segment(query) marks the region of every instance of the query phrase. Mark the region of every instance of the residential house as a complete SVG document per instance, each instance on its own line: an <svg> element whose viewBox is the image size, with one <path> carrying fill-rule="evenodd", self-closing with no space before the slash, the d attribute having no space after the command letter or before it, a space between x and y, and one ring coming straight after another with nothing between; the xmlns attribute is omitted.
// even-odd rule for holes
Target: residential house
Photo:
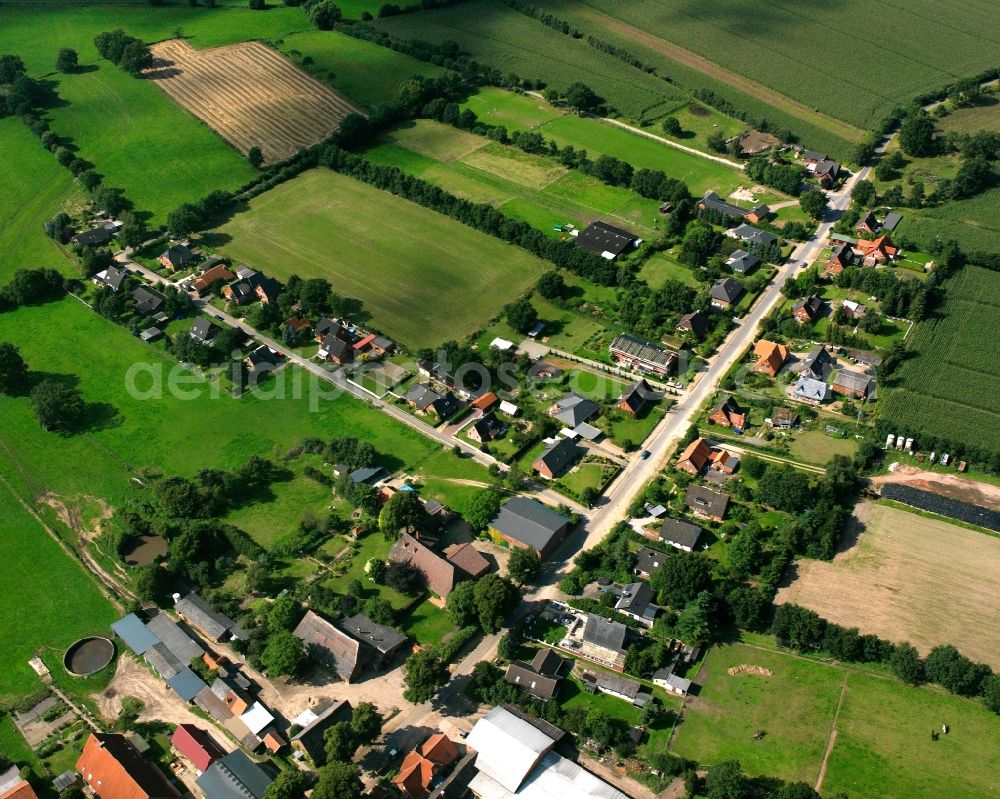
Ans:
<svg viewBox="0 0 1000 799"><path fill-rule="evenodd" d="M644 579L649 579L656 570L665 562L667 557L666 553L644 546L637 551L635 562L633 569L634 574Z"/></svg>
<svg viewBox="0 0 1000 799"><path fill-rule="evenodd" d="M382 668L408 641L408 637L391 627L376 623L360 612L353 616L336 621L339 628L358 640L368 649L368 663L371 668L378 669Z"/></svg>
<svg viewBox="0 0 1000 799"><path fill-rule="evenodd" d="M800 371L801 374L816 380L825 381L837 364L836 359L823 347L819 347L808 354L802 363Z"/></svg>
<svg viewBox="0 0 1000 799"><path fill-rule="evenodd" d="M653 602L654 595L647 582L641 581L622 586L618 601L615 606L616 611L648 627L652 625L658 608Z"/></svg>
<svg viewBox="0 0 1000 799"><path fill-rule="evenodd" d="M700 341L708 331L709 325L709 320L703 311L698 309L681 317L675 329L682 333L689 333L695 339Z"/></svg>
<svg viewBox="0 0 1000 799"><path fill-rule="evenodd" d="M488 391L473 400L470 404L472 407L485 413L491 410L499 401L498 396L493 391Z"/></svg>
<svg viewBox="0 0 1000 799"><path fill-rule="evenodd" d="M764 247L770 247L778 242L778 237L766 231L761 230L745 223L726 231L725 235L752 245L756 245Z"/></svg>
<svg viewBox="0 0 1000 799"><path fill-rule="evenodd" d="M229 283L235 279L235 275L223 264L218 264L209 269L204 272L191 283L191 288L200 295L209 290L212 285L217 282Z"/></svg>
<svg viewBox="0 0 1000 799"><path fill-rule="evenodd" d="M895 260L900 249L894 245L886 234L873 240L858 239L857 246L861 260L864 265L872 266L884 263L890 263Z"/></svg>
<svg viewBox="0 0 1000 799"><path fill-rule="evenodd" d="M667 518L662 524L659 531L660 540L678 549L688 552L692 552L696 549L702 533L702 528L694 524L676 518Z"/></svg>
<svg viewBox="0 0 1000 799"><path fill-rule="evenodd" d="M836 375L832 383L832 392L862 400L867 400L875 390L875 378L871 375L841 369Z"/></svg>
<svg viewBox="0 0 1000 799"><path fill-rule="evenodd" d="M568 663L551 649L544 647L537 651L530 664L515 660L510 663L505 675L505 681L523 688L530 696L544 701L553 698L557 693L561 675Z"/></svg>
<svg viewBox="0 0 1000 799"><path fill-rule="evenodd" d="M224 287L223 291L223 295L227 302L240 306L248 305L255 301L257 297L255 290L248 280L240 279Z"/></svg>
<svg viewBox="0 0 1000 799"><path fill-rule="evenodd" d="M627 629L624 624L592 614L586 614L579 648L574 650L578 655L619 672L624 671L625 651L625 639L627 635Z"/></svg>
<svg viewBox="0 0 1000 799"><path fill-rule="evenodd" d="M353 361L354 351L349 337L344 328L336 332L332 332L326 335L321 342L317 354L321 359L338 364L345 364Z"/></svg>
<svg viewBox="0 0 1000 799"><path fill-rule="evenodd" d="M746 214L746 218L748 222L755 224L765 221L771 214L771 210L769 206L765 204L758 204L750 209Z"/></svg>
<svg viewBox="0 0 1000 799"><path fill-rule="evenodd" d="M849 318L857 320L861 319L864 315L865 311L865 307L854 301L845 299L841 301L841 306Z"/></svg>
<svg viewBox="0 0 1000 799"><path fill-rule="evenodd" d="M171 747L180 755L188 760L194 767L198 775L206 771L213 762L222 758L226 754L205 730L190 724L183 723L177 726L170 739Z"/></svg>
<svg viewBox="0 0 1000 799"><path fill-rule="evenodd" d="M516 708L504 706L495 708L477 722L466 740L468 746L476 752L474 767L477 773L467 785L473 796L479 799L553 799L628 799L627 795L552 750L563 731L516 712Z"/></svg>
<svg viewBox="0 0 1000 799"><path fill-rule="evenodd" d="M387 557L389 561L396 563L408 563L424 574L429 590L442 599L446 599L457 583L470 577L453 563L435 552L412 535L403 531L390 549Z"/></svg>
<svg viewBox="0 0 1000 799"><path fill-rule="evenodd" d="M445 558L459 570L473 579L478 578L491 569L491 562L480 553L471 542L457 543L447 546L443 551ZM425 504L430 514L429 506L431 502Z"/></svg>
<svg viewBox="0 0 1000 799"><path fill-rule="evenodd" d="M468 429L466 433L470 439L481 444L501 438L507 431L508 425L497 418L492 411L487 413L479 419L474 422Z"/></svg>
<svg viewBox="0 0 1000 799"><path fill-rule="evenodd" d="M626 388L616 402L616 407L632 416L640 415L648 403L656 400L659 396L643 378Z"/></svg>
<svg viewBox="0 0 1000 799"><path fill-rule="evenodd" d="M567 427L574 428L590 419L600 411L600 405L594 401L576 394L568 394L559 399L549 410L549 414L561 422Z"/></svg>
<svg viewBox="0 0 1000 799"><path fill-rule="evenodd" d="M101 799L179 799L180 793L157 766L143 758L133 744L123 734L94 732L89 735L76 765L85 785Z"/></svg>
<svg viewBox="0 0 1000 799"><path fill-rule="evenodd" d="M546 479L553 479L564 473L577 459L583 452L570 438L560 438L548 446L535 460L532 464L532 469Z"/></svg>
<svg viewBox="0 0 1000 799"><path fill-rule="evenodd" d="M271 301L275 300L281 292L281 285L276 279L257 273L248 279L255 292L256 296L262 304L266 304Z"/></svg>
<svg viewBox="0 0 1000 799"><path fill-rule="evenodd" d="M754 353L758 360L754 367L754 371L768 375L772 378L776 376L788 358L788 349L784 345L762 339L755 344Z"/></svg>
<svg viewBox="0 0 1000 799"><path fill-rule="evenodd" d="M175 271L192 265L197 259L196 255L186 244L180 243L172 246L159 256L158 261L164 266Z"/></svg>
<svg viewBox="0 0 1000 799"><path fill-rule="evenodd" d="M195 782L206 799L263 799L268 786L273 782L272 776L240 750L236 750L215 761Z"/></svg>
<svg viewBox="0 0 1000 799"><path fill-rule="evenodd" d="M642 243L640 239L627 231L609 224L602 221L595 221L576 237L576 244L589 251L597 254L608 260L613 260L624 252L630 251L638 247Z"/></svg>
<svg viewBox="0 0 1000 799"><path fill-rule="evenodd" d="M208 318L200 317L194 320L189 330L189 334L190 338L201 343L207 343L214 334L216 329Z"/></svg>
<svg viewBox="0 0 1000 799"><path fill-rule="evenodd" d="M710 422L725 427L729 427L741 432L746 427L747 411L741 408L732 395L725 395L714 407L711 411L708 418Z"/></svg>
<svg viewBox="0 0 1000 799"><path fill-rule="evenodd" d="M742 154L746 156L758 155L768 150L781 144L780 140L772 134L752 129L744 133L740 139L740 145Z"/></svg>
<svg viewBox="0 0 1000 799"><path fill-rule="evenodd" d="M110 266L94 275L92 281L97 285L109 288L112 292L117 292L120 288L128 275L128 271L124 268L114 266Z"/></svg>
<svg viewBox="0 0 1000 799"><path fill-rule="evenodd" d="M814 165L826 160L827 160L827 155L821 152L805 149L801 151L800 156L803 162L807 165Z"/></svg>
<svg viewBox="0 0 1000 799"><path fill-rule="evenodd" d="M443 733L433 735L414 750L407 754L392 782L407 799L427 799L430 792L440 780L446 768L459 759L459 753L454 743Z"/></svg>
<svg viewBox="0 0 1000 799"><path fill-rule="evenodd" d="M874 212L870 211L869 212L859 219L859 220L855 225L855 230L865 233L872 234L876 233L879 229L879 224Z"/></svg>
<svg viewBox="0 0 1000 799"><path fill-rule="evenodd" d="M824 308L825 304L824 300L815 294L809 296L800 300L792 306L792 311L793 317L801 324L809 323L815 321L821 314Z"/></svg>
<svg viewBox="0 0 1000 799"><path fill-rule="evenodd" d="M163 335L163 331L159 328L155 326L152 326L143 330L139 333L139 337L142 342L147 343L154 341Z"/></svg>
<svg viewBox="0 0 1000 799"><path fill-rule="evenodd" d="M710 462L711 450L705 439L699 437L687 445L679 457L675 465L677 469L684 471L693 476L699 475Z"/></svg>
<svg viewBox="0 0 1000 799"><path fill-rule="evenodd" d="M0 799L37 799L37 796L31 784L20 776L20 771L14 764L5 771L0 772ZM76 782L77 778L73 772L64 772L64 775L68 775L62 782L66 782L66 787ZM57 777L54 783L61 778ZM60 791L64 789L56 788Z"/></svg>
<svg viewBox="0 0 1000 799"><path fill-rule="evenodd" d="M440 420L447 419L456 413L459 408L458 400L450 390L442 395L425 385L417 384L403 398L420 413L432 414Z"/></svg>
<svg viewBox="0 0 1000 799"><path fill-rule="evenodd" d="M250 353L244 360L244 362L251 373L255 374L260 372L271 371L284 363L284 356L272 350L265 345L261 345Z"/></svg>
<svg viewBox="0 0 1000 799"><path fill-rule="evenodd" d="M292 729L299 727L298 731L291 735L291 743L292 747L306 753L316 762L322 762L325 755L325 745L324 732L340 721L351 721L351 705L349 701L329 699L314 708L308 708L292 720Z"/></svg>
<svg viewBox="0 0 1000 799"><path fill-rule="evenodd" d="M71 237L71 241L75 244L92 247L101 245L110 241L112 237L112 232L102 225L86 231L79 232Z"/></svg>
<svg viewBox="0 0 1000 799"><path fill-rule="evenodd" d="M737 249L731 253L725 264L734 272L743 275L748 274L754 270L760 263L760 259L757 255L745 251L741 249Z"/></svg>
<svg viewBox="0 0 1000 799"><path fill-rule="evenodd" d="M844 171L840 163L829 159L825 159L815 164L812 172L822 188L831 188L839 181Z"/></svg>
<svg viewBox="0 0 1000 799"><path fill-rule="evenodd" d="M737 220L744 219L747 215L747 210L726 201L714 191L709 191L698 201L697 206L699 210L707 210L712 211L720 215L725 219Z"/></svg>
<svg viewBox="0 0 1000 799"><path fill-rule="evenodd" d="M628 678L602 672L595 675L589 672L584 672L582 676L585 685L590 684L592 690L612 696L635 705L645 705L652 697L642 692L642 685L638 681Z"/></svg>
<svg viewBox="0 0 1000 799"><path fill-rule="evenodd" d="M826 267L823 273L825 277L834 277L843 272L846 268L854 265L860 262L860 256L856 253L850 244L846 242L842 242L834 247L830 257L828 258Z"/></svg>
<svg viewBox="0 0 1000 799"><path fill-rule="evenodd" d="M296 314L294 314L282 322L282 330L290 329L296 334L303 335L309 332L313 326L310 320Z"/></svg>
<svg viewBox="0 0 1000 799"><path fill-rule="evenodd" d="M712 456L711 470L719 472L725 475L732 475L739 468L740 460L738 456L722 448L713 449Z"/></svg>
<svg viewBox="0 0 1000 799"><path fill-rule="evenodd" d="M687 487L685 498L686 505L694 514L720 522L724 519L728 506L730 498L728 494L710 489L704 486L693 484Z"/></svg>
<svg viewBox="0 0 1000 799"><path fill-rule="evenodd" d="M133 290L131 295L136 303L136 309L138 313L145 315L156 313L166 301L164 296L158 292L146 286L139 286Z"/></svg>
<svg viewBox="0 0 1000 799"><path fill-rule="evenodd" d="M721 310L729 309L733 305L742 297L745 292L743 285L737 281L731 278L721 278L710 287L709 292L712 306Z"/></svg>
<svg viewBox="0 0 1000 799"><path fill-rule="evenodd" d="M534 548L541 558L545 558L555 550L569 531L572 520L536 500L521 496L515 496L504 503L490 524L490 532L513 546Z"/></svg>
<svg viewBox="0 0 1000 799"><path fill-rule="evenodd" d="M624 368L655 374L665 378L677 362L676 353L655 346L641 339L623 333L617 336L611 344L609 348L611 354Z"/></svg>
<svg viewBox="0 0 1000 799"><path fill-rule="evenodd" d="M388 338L384 336L376 334L371 342L370 349L375 355L384 356L392 353L395 347L394 343Z"/></svg>
<svg viewBox="0 0 1000 799"><path fill-rule="evenodd" d="M805 403L815 405L820 405L829 400L830 396L830 387L826 382L812 378L803 373L798 379L795 384L793 394L796 399Z"/></svg>
<svg viewBox="0 0 1000 799"><path fill-rule="evenodd" d="M196 592L191 592L175 602L175 610L184 620L206 638L214 642L223 642L232 638L245 639L246 634L238 623L225 614L217 611Z"/></svg>
<svg viewBox="0 0 1000 799"><path fill-rule="evenodd" d="M347 478L356 485L365 484L372 485L376 485L384 479L387 475L385 469L380 466L376 465L368 467L361 467L352 471L347 474Z"/></svg>

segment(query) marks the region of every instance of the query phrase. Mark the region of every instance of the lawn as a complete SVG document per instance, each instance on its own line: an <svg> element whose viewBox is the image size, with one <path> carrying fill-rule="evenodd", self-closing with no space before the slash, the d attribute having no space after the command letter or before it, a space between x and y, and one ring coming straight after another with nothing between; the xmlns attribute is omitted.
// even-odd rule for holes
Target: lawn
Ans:
<svg viewBox="0 0 1000 799"><path fill-rule="evenodd" d="M656 406L649 408L637 417L622 413L616 413L606 419L607 431L610 438L618 443L629 441L638 446L647 438L654 428L663 418L665 412L662 402Z"/></svg>
<svg viewBox="0 0 1000 799"><path fill-rule="evenodd" d="M444 636L455 628L450 616L442 609L433 604L428 600L424 600L412 608L402 620L401 625L402 630L422 646L438 644Z"/></svg>
<svg viewBox="0 0 1000 799"><path fill-rule="evenodd" d="M526 221L549 235L565 238L566 234L555 231L555 227L570 223L581 229L600 217L646 238L656 235L652 225L658 225L657 202L643 198L626 189L608 186L594 178L565 168L552 159L525 153L515 147L502 145L486 138L458 131L450 126L428 120L419 120L384 134L380 143L365 152L366 157L377 163L395 166L409 174L420 177L456 195L473 201L490 203L509 216Z"/></svg>
<svg viewBox="0 0 1000 799"><path fill-rule="evenodd" d="M606 477L606 469L610 471L615 468L592 462L590 463L582 463L561 478L558 482L568 488L578 496L581 496L583 491L588 488L600 489L604 484Z"/></svg>
<svg viewBox="0 0 1000 799"><path fill-rule="evenodd" d="M575 81L583 81L623 114L634 119L658 117L686 103L690 97L670 84L591 47L584 40L568 37L494 0L474 0L456 6L380 19L374 24L380 29L402 38L413 38L434 43L453 41L478 61L525 78L543 81L562 91Z"/></svg>
<svg viewBox="0 0 1000 799"><path fill-rule="evenodd" d="M261 269L283 281L291 275L328 278L339 294L360 299L375 326L391 337L414 349L466 336L531 286L547 266L540 259L433 211L328 170L313 170L252 200L249 209L219 229L230 240L222 248L227 255Z"/></svg>
<svg viewBox="0 0 1000 799"><path fill-rule="evenodd" d="M553 139L561 146L571 145L579 149L585 149L592 158L603 154L617 157L630 163L637 169L645 168L662 170L670 177L684 181L693 195L700 196L711 189L723 196L728 196L736 187L745 183L746 179L741 171L677 149L670 146L594 119L565 115L549 121L540 127L540 132L548 138Z"/></svg>
<svg viewBox="0 0 1000 799"><path fill-rule="evenodd" d="M700 289L703 285L698 279L694 270L690 267L681 263L669 254L661 252L649 257L639 270L638 277L643 280L653 289L659 289L668 280L674 280L689 286Z"/></svg>
<svg viewBox="0 0 1000 799"><path fill-rule="evenodd" d="M822 430L811 430L809 431L797 431L789 443L790 449L790 455L793 459L806 463L817 465L824 465L835 455L843 455L849 457L853 457L857 450L858 444L854 438L838 438L828 435Z"/></svg>
<svg viewBox="0 0 1000 799"><path fill-rule="evenodd" d="M35 518L25 511L7 485L0 482L0 517L5 521L0 527L0 559L4 564L6 576L0 605L5 622L0 632L0 651L4 652L0 672L0 698L31 693L41 688L41 682L26 661L41 650L53 650L60 659L66 647L84 635L107 633L108 625L120 615L109 600L101 593L95 581L77 560L66 555Z"/></svg>
<svg viewBox="0 0 1000 799"><path fill-rule="evenodd" d="M1000 382L1000 368L991 354L1000 335L1000 274L969 265L945 283L945 298L932 317L917 324L907 343L913 355L905 360L888 385L881 385L877 415L890 422L904 424L908 432L932 434L948 445L964 447L967 453L993 453L1000 447L1000 413L995 400Z"/></svg>
<svg viewBox="0 0 1000 799"><path fill-rule="evenodd" d="M0 118L0 151L6 155L5 190L0 196L0 250L3 254L0 264L0 282L6 282L17 268L54 267L64 272L76 272L53 241L44 234L42 224L54 215L76 194L70 172L57 163L53 155L43 148L39 140L17 118Z"/></svg>
<svg viewBox="0 0 1000 799"><path fill-rule="evenodd" d="M604 693L590 693L584 689L582 683L573 676L569 676L562 680L559 691L559 701L565 711L577 708L588 710L594 709L602 711L610 717L618 719L634 726L640 722L641 716L640 709L626 701ZM593 667L589 667L597 671L602 671Z"/></svg>
<svg viewBox="0 0 1000 799"><path fill-rule="evenodd" d="M824 797L846 792L854 799L885 799L903 796L924 799L945 795L970 799L993 794L997 786L992 764L1000 754L1000 719L981 706L933 688L912 688L893 680L740 643L715 648L708 654L697 681L702 687L697 697L689 697L672 749L707 764L738 758L747 773L816 783L836 714L836 736L821 789ZM772 676L730 675L727 670L742 665L760 666L773 672ZM939 729L942 722L948 722L952 731L937 742L930 741L929 730ZM764 730L763 739L754 741L753 733Z"/></svg>

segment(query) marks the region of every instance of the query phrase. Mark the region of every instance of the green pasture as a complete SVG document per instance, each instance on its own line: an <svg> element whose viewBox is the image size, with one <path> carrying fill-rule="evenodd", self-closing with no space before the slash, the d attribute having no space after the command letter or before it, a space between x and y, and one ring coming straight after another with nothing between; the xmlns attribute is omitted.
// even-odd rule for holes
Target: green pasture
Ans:
<svg viewBox="0 0 1000 799"><path fill-rule="evenodd" d="M217 231L229 241L221 247L224 253L283 280L292 275L328 278L340 294L361 299L375 326L411 348L434 345L450 338L459 339L473 331L528 288L547 267L545 263L522 250L467 227L443 215L328 170L312 170L252 200L247 211L236 216Z"/></svg>

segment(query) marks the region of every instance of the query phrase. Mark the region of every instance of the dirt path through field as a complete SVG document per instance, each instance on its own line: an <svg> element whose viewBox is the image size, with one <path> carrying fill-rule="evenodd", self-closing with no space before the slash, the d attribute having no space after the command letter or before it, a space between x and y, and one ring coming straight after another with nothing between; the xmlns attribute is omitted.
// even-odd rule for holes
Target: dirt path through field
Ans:
<svg viewBox="0 0 1000 799"><path fill-rule="evenodd" d="M705 74L766 103L849 141L860 141L865 135L864 131L848 123L817 111L775 90L742 76L679 46L586 5L579 5L576 10L584 17L671 59Z"/></svg>
<svg viewBox="0 0 1000 799"><path fill-rule="evenodd" d="M814 789L817 793L821 790L825 775L829 758L835 746L837 735L837 723L847 689L847 682L848 676L845 671L842 682L837 706L833 720L827 745Z"/></svg>
<svg viewBox="0 0 1000 799"><path fill-rule="evenodd" d="M897 471L871 478L872 484L877 486L889 483L900 484L935 493L992 510L1000 511L1000 486L975 480L955 474L947 474L917 469L913 467L901 467Z"/></svg>

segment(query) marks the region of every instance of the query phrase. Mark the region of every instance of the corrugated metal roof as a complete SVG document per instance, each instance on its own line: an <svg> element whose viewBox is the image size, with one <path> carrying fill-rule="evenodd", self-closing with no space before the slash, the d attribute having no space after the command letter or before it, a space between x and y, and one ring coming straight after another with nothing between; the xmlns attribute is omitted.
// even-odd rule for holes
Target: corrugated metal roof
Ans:
<svg viewBox="0 0 1000 799"><path fill-rule="evenodd" d="M555 741L527 722L521 719L502 707L496 707L476 723L466 740L467 745L478 752L475 764L476 768L510 791L515 792L544 754L554 745Z"/></svg>
<svg viewBox="0 0 1000 799"><path fill-rule="evenodd" d="M161 611L158 615L152 618L146 625L147 630L156 636L182 664L188 664L195 658L201 657L204 653L204 649L185 632L165 613Z"/></svg>
<svg viewBox="0 0 1000 799"><path fill-rule="evenodd" d="M167 683L184 701L191 702L201 691L207 687L205 682L194 672L189 668L184 668L178 673L167 679Z"/></svg>
<svg viewBox="0 0 1000 799"><path fill-rule="evenodd" d="M142 655L150 648L160 642L159 638L148 630L144 622L134 613L130 613L111 624L111 629L138 655Z"/></svg>
<svg viewBox="0 0 1000 799"><path fill-rule="evenodd" d="M627 795L575 763L554 752L549 752L519 790L511 791L482 771L470 782L470 789L481 799L549 799L630 799Z"/></svg>

